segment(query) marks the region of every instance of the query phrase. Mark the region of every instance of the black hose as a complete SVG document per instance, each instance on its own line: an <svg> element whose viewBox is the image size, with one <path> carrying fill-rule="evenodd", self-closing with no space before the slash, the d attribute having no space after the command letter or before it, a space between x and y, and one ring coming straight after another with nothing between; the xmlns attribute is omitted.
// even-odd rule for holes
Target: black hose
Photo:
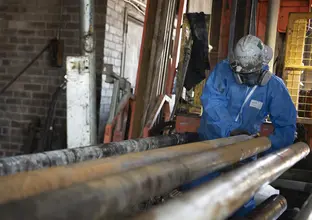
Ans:
<svg viewBox="0 0 312 220"><path fill-rule="evenodd" d="M40 145L36 151L37 152L48 151L52 149L51 145L52 145L53 134L54 126L55 110L58 99L63 89L64 89L65 83L62 83L56 90L53 94L52 97L50 104L50 106L45 120L44 131L43 129L42 139L40 143Z"/></svg>

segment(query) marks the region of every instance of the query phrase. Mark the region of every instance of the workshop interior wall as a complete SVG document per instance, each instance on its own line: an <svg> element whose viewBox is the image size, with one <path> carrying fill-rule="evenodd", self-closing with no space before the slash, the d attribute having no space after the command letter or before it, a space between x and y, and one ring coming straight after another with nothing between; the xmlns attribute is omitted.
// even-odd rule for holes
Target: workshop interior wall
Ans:
<svg viewBox="0 0 312 220"><path fill-rule="evenodd" d="M80 51L79 42L80 35L79 26L79 1L75 0L63 0L63 8L61 11L61 4L62 0L57 0L53 1L49 0L0 0L0 89L7 83L37 54L51 39L56 37L59 29L61 38L65 43L65 56L74 55L79 55ZM6 93L0 96L0 156L9 156L27 152L28 144L31 132L29 124L39 119L43 125L44 123L53 93L56 89L63 81L65 73L65 62L63 68L57 68L51 67L50 62L49 53L45 52L23 75L8 89ZM97 44L97 74L101 76L103 63L103 52L107 3L106 0L95 0L95 28ZM56 131L55 142L58 147L63 138L66 125L66 91L64 91L60 97L56 107L55 115Z"/></svg>

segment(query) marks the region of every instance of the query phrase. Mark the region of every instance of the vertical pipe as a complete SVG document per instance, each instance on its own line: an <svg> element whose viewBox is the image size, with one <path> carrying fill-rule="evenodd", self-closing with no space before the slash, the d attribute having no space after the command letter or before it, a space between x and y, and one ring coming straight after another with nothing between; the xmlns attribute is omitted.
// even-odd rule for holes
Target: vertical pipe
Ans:
<svg viewBox="0 0 312 220"><path fill-rule="evenodd" d="M273 52L273 59L270 61L269 66L271 72L273 72L274 56L276 41L277 28L278 20L280 5L280 0L269 0L268 3L268 9L267 26L265 38L265 44L272 48Z"/></svg>
<svg viewBox="0 0 312 220"><path fill-rule="evenodd" d="M255 36L256 34L256 14L257 10L258 0L252 0L251 11L250 16L249 33L250 34Z"/></svg>
<svg viewBox="0 0 312 220"><path fill-rule="evenodd" d="M89 117L90 127L90 145L96 144L96 72L95 67L96 69L95 56L95 48L94 15L94 0L80 0L80 14L81 34L80 32L81 40L81 54L89 57L90 67L90 82L89 87L90 97L88 105L89 109L89 113L87 117Z"/></svg>
<svg viewBox="0 0 312 220"><path fill-rule="evenodd" d="M237 13L237 0L232 0L231 9L231 14L230 31L229 36L228 53L228 59L230 59L231 60L233 53L234 42L235 34L236 15Z"/></svg>

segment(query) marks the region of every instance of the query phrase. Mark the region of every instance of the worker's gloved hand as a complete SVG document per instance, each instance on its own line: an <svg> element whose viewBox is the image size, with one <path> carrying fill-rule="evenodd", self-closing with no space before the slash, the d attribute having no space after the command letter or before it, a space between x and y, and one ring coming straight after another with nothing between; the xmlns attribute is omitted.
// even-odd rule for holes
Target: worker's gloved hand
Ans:
<svg viewBox="0 0 312 220"><path fill-rule="evenodd" d="M230 134L230 136L247 135L251 135L246 131L238 129L235 130L233 130Z"/></svg>

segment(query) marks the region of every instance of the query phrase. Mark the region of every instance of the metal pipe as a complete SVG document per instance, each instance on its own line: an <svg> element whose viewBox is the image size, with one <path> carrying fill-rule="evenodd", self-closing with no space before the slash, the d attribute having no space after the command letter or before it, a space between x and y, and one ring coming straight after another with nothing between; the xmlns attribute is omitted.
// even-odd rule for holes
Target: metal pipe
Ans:
<svg viewBox="0 0 312 220"><path fill-rule="evenodd" d="M275 153L259 159L251 163L245 165L216 179L165 204L149 211L135 219L139 220L143 219L154 220L160 219L164 220L169 219L207 219L222 220L227 218L250 199L257 191L262 186L271 182L296 163L309 154L310 150L309 146L304 143L297 143L287 148L280 150Z"/></svg>
<svg viewBox="0 0 312 220"><path fill-rule="evenodd" d="M89 57L90 66L89 64L90 72L89 79L90 84L89 107L90 110L88 115L90 124L90 145L93 145L97 143L96 136L97 138L96 111L96 68L95 49L96 47L94 25L94 0L80 0L80 9L81 39L81 54Z"/></svg>
<svg viewBox="0 0 312 220"><path fill-rule="evenodd" d="M265 44L272 48L273 52L273 57L269 64L269 68L272 73L273 71L274 57L274 53L275 49L276 41L277 28L278 20L280 5L280 0L269 0L268 3L268 7L267 26L265 38Z"/></svg>
<svg viewBox="0 0 312 220"><path fill-rule="evenodd" d="M295 220L312 220L312 195L310 195L308 199L307 199L302 207L300 212L299 213L295 218Z"/></svg>
<svg viewBox="0 0 312 220"><path fill-rule="evenodd" d="M108 123L106 124L111 124L113 121L116 115L116 111L118 103L118 101L120 97L120 80L116 80L115 78L114 84L112 98L111 96L110 110L109 114Z"/></svg>
<svg viewBox="0 0 312 220"><path fill-rule="evenodd" d="M287 201L284 196L278 195L273 195L258 206L249 214L243 219L246 220L275 220L277 219L286 211L287 207Z"/></svg>
<svg viewBox="0 0 312 220"><path fill-rule="evenodd" d="M257 24L256 20L258 0L252 0L251 11L250 16L249 33L250 34L256 36Z"/></svg>
<svg viewBox="0 0 312 220"><path fill-rule="evenodd" d="M231 60L233 55L234 42L235 36L236 17L237 11L237 5L238 1L236 0L232 0L231 9L231 16L230 29L229 36L228 53L228 59Z"/></svg>
<svg viewBox="0 0 312 220"><path fill-rule="evenodd" d="M74 185L71 187L55 191L45 192L36 196L30 197L23 200L15 201L6 204L0 205L0 216L4 219L9 217L12 219L43 219L49 219L53 216L54 219L96 219L103 218L112 219L114 215L124 211L133 206L151 197L163 194L182 184L209 173L269 149L271 143L267 137L250 140L240 143L209 150L188 156L176 158L175 160L168 160L147 166L141 166L137 169L132 170L108 177L104 177L100 174L97 175L98 179ZM188 147L190 149L197 148L194 143ZM167 151L163 151L164 157L171 154ZM15 190L24 191L20 188ZM200 142L202 145L206 142ZM114 169L113 165L110 169ZM8 188L4 191L8 192ZM16 211L18 206L18 213Z"/></svg>
<svg viewBox="0 0 312 220"><path fill-rule="evenodd" d="M128 154L123 156L98 160L77 164L71 166L59 167L36 171L17 174L5 177L0 177L0 203L3 203L12 200L26 197L38 194L45 191L53 190L70 186L71 184L78 183L132 169L158 162L172 159L178 157L202 152L212 148L215 148L243 141L249 139L248 135L210 141L189 144L172 147L164 149L160 149L133 154Z"/></svg>
<svg viewBox="0 0 312 220"><path fill-rule="evenodd" d="M0 176L11 175L20 172L36 170L56 166L60 166L72 164L90 160L125 154L132 152L138 152L175 145L183 144L195 141L197 139L195 134L191 133L184 134L175 134L167 136L152 137L132 140L127 140L120 142L116 142L98 145L96 146L81 147L77 148L61 150L32 154L16 156L12 157L0 158Z"/></svg>

